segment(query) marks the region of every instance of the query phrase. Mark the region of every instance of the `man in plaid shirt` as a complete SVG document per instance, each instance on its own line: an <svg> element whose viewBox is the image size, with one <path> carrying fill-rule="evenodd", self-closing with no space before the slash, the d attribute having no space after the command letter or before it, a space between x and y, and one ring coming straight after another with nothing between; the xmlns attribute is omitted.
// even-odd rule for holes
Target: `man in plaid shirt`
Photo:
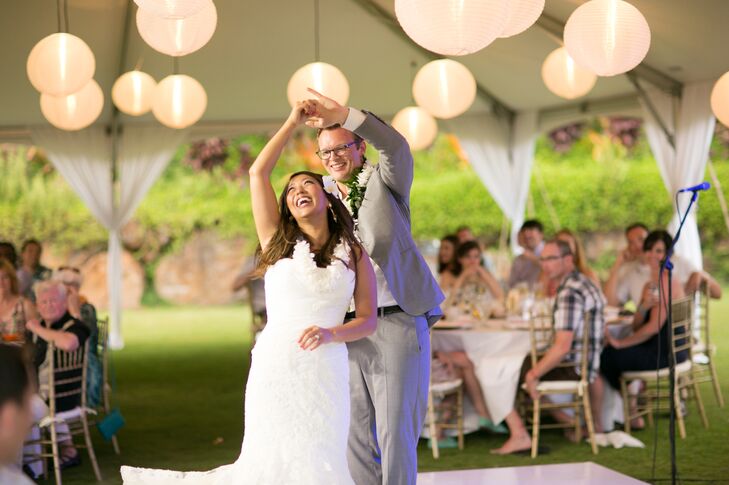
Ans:
<svg viewBox="0 0 729 485"><path fill-rule="evenodd" d="M553 318L555 333L554 343L533 368L530 355L525 358L522 368L521 376L531 397L535 399L537 383L541 380L579 380L581 352L588 351L588 362L587 369L589 382L594 382L599 375L600 355L603 344L605 298L601 290L584 275L576 270L571 249L567 243L557 240L553 240L545 244L540 257L542 272L551 280L560 282L553 310ZM510 431L510 437L501 448L491 451L495 454L507 454L531 449L531 438L521 418L516 410L512 409L505 419ZM591 314L592 326L590 333L588 349L582 349L582 339L586 311ZM575 366L565 367L555 367L562 362L572 362ZM595 416L596 424L599 424L599 416Z"/></svg>

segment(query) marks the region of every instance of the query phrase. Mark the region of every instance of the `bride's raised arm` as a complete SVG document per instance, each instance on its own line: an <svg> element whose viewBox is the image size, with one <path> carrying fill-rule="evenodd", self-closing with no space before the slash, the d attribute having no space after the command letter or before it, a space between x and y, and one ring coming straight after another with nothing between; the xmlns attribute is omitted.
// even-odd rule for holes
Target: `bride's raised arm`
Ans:
<svg viewBox="0 0 729 485"><path fill-rule="evenodd" d="M306 121L307 115L314 109L309 101L303 101L297 103L284 123L264 147L249 170L250 186L252 201L252 209L257 233L262 249L265 249L269 241L275 232L279 221L280 213L275 193L270 179L274 167L287 143L295 129Z"/></svg>

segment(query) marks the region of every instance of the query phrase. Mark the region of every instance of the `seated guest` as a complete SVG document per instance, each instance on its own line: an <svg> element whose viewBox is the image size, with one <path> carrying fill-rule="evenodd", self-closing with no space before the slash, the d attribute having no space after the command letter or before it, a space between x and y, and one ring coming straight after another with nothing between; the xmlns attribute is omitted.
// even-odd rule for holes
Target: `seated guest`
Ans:
<svg viewBox="0 0 729 485"><path fill-rule="evenodd" d="M0 484L25 485L33 485L32 481L20 471L20 459L24 441L30 429L32 422L31 402L33 394L33 388L30 370L19 347L0 344Z"/></svg>
<svg viewBox="0 0 729 485"><path fill-rule="evenodd" d="M476 237L474 235L472 229L468 226L464 225L458 227L455 234L458 240L458 244L462 244L466 242L472 241L476 241Z"/></svg>
<svg viewBox="0 0 729 485"><path fill-rule="evenodd" d="M24 340L26 329L26 320L38 317L34 306L30 301L19 294L19 285L14 268L8 260L2 258L0 261L0 334L3 340Z"/></svg>
<svg viewBox="0 0 729 485"><path fill-rule="evenodd" d="M598 374L599 370L604 324L603 310L606 300L600 289L583 274L576 270L572 253L568 244L558 240L552 240L544 245L540 258L542 269L547 276L560 282L553 311L553 322L555 333L553 344L532 369L531 355L525 358L522 368L521 375L530 396L536 398L536 388L539 380L580 380L580 354L588 351L588 381L593 382ZM501 448L491 451L495 454L507 454L530 449L532 445L530 435L516 409L512 409L505 419L510 432L510 437ZM582 348L585 315L588 311L592 318L588 350ZM575 365L572 367L555 367L564 360Z"/></svg>
<svg viewBox="0 0 729 485"><path fill-rule="evenodd" d="M30 238L23 243L21 251L21 266L18 270L18 279L20 283L20 293L34 300L34 295L32 292L32 287L36 282L46 280L50 278L52 273L50 269L40 264L40 260L42 253L42 247L39 241Z"/></svg>
<svg viewBox="0 0 729 485"><path fill-rule="evenodd" d="M79 320L71 316L68 310L68 298L67 291L64 285L55 281L41 281L35 285L34 289L36 296L38 309L42 320L29 320L25 327L32 333L35 346L35 357L34 362L37 372L40 385L40 393L44 400L48 399L48 390L45 385L48 381L48 375L50 363L48 356L49 342L53 342L56 348L69 352L74 351L85 343L90 333L86 325ZM80 462L80 457L70 438L61 443L62 466L67 467ZM55 404L57 412L68 411L80 405L80 396L57 397ZM56 392L65 392L69 390L68 384L56 384ZM67 378L76 377L71 374Z"/></svg>
<svg viewBox="0 0 729 485"><path fill-rule="evenodd" d="M588 265L583 246L578 237L570 229L562 229L556 233L556 238L565 242L569 245L573 255L576 269L590 279L596 286L601 287L601 284L599 278L593 269Z"/></svg>
<svg viewBox="0 0 729 485"><path fill-rule="evenodd" d="M438 254L438 274L440 287L444 292L448 292L452 286L460 270L459 264L456 257L456 250L459 244L458 236L452 235L447 235L441 239Z"/></svg>
<svg viewBox="0 0 729 485"><path fill-rule="evenodd" d="M462 379L466 394L470 400L479 417L479 427L484 428L497 433L509 433L504 424L496 424L492 422L491 417L488 411L481 386L477 378L474 365L465 352L459 351L447 352L437 351L433 353L435 358L433 365L433 382L438 382L446 380Z"/></svg>
<svg viewBox="0 0 729 485"><path fill-rule="evenodd" d="M83 282L83 276L78 268L66 266L61 266L53 275L52 279L63 284L67 292L67 306L69 314L74 318L79 320L85 324L89 330L91 342L90 347L90 351L96 353L97 349L98 331L97 313L95 308L84 296L80 294L80 289Z"/></svg>
<svg viewBox="0 0 729 485"><path fill-rule="evenodd" d="M658 289L660 284L666 295L668 288L668 276L665 272L659 281L659 269L668 249L672 243L672 238L666 231L658 230L650 233L644 241L644 259L651 271L650 279L644 286L638 309L634 316L632 334L622 339L617 339L608 334L606 337L608 346L603 350L601 358L601 373L609 385L618 390L620 389L619 377L624 371L651 370L668 366L670 347L670 325L666 322L668 309L665 304L659 307ZM683 286L675 278L672 283L672 296L675 300L684 296ZM686 356L678 356L679 363L685 360ZM642 422L635 422L636 428L642 427ZM636 403L632 402L631 407Z"/></svg>
<svg viewBox="0 0 729 485"><path fill-rule="evenodd" d="M539 221L535 220L527 220L523 224L520 230L520 242L524 251L513 261L509 279L509 289L523 283L530 287L534 287L537 283L539 279L541 269L539 261L539 257L544 246L543 227Z"/></svg>
<svg viewBox="0 0 729 485"><path fill-rule="evenodd" d="M0 259L3 258L7 260L13 267L13 268L17 268L17 255L15 247L11 242L5 241L0 241Z"/></svg>
<svg viewBox="0 0 729 485"><path fill-rule="evenodd" d="M495 300L502 303L505 294L497 281L488 270L481 266L481 248L475 240L461 244L456 251L456 256L458 263L458 273L450 289L449 296L445 305L456 305L467 302L475 303Z"/></svg>
<svg viewBox="0 0 729 485"><path fill-rule="evenodd" d="M630 301L639 302L643 287L649 278L649 270L643 263L643 244L649 232L647 226L639 222L630 225L625 229L626 247L619 252L613 265L610 270L609 276L605 284L605 294L610 305L621 306Z"/></svg>

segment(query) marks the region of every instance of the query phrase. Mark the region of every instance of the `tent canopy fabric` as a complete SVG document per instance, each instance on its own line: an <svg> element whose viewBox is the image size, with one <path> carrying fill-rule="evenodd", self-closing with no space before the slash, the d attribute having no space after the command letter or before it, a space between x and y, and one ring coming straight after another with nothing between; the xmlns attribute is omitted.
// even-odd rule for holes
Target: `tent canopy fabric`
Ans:
<svg viewBox="0 0 729 485"><path fill-rule="evenodd" d="M218 27L210 43L198 51L179 60L179 72L191 75L202 83L208 94L208 109L190 135L230 134L272 127L287 115L286 85L297 68L315 60L314 0L214 0L218 11ZM572 11L584 2L580 0L547 0L544 13L537 24L513 38L499 39L480 52L459 58L474 74L483 94L471 109L472 114L494 110L489 94L510 111L539 110L542 130L594 110L639 113L635 87L625 75L599 79L591 93L576 102L563 100L548 91L541 80L540 67L547 54L557 47L558 33ZM403 34L394 20L394 0L320 0L320 59L338 66L350 80L350 104L367 108L387 119L412 102L410 89L414 74L413 61L419 67L432 58ZM646 17L652 32L651 48L642 66L635 71L643 82L649 80L663 89L678 92L682 83L716 79L729 68L722 46L729 45L729 31L724 27L729 16L729 3L724 0L630 0ZM97 64L95 77L105 93L105 106L97 124L110 125L113 114L110 96L111 87L117 76L139 64L158 81L173 72L172 59L151 49L141 40L134 20L137 6L130 0L68 0L69 31L85 40L94 52ZM46 124L39 107L39 96L26 77L25 63L31 48L42 38L57 31L56 2L52 0L3 1L0 19L0 56L3 74L0 80L0 141L30 141L28 127ZM121 116L120 123L157 123L150 114L137 118Z"/></svg>

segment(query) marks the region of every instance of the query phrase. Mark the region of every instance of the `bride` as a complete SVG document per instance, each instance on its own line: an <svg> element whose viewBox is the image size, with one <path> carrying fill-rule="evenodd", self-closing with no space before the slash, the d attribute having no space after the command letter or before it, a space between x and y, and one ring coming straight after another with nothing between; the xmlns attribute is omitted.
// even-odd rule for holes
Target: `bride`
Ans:
<svg viewBox="0 0 729 485"><path fill-rule="evenodd" d="M296 105L283 125L267 144L249 170L254 220L261 245L260 269L264 271L268 322L252 350L252 362L245 394L245 432L240 456L236 462L207 472L182 472L121 467L122 477L126 485L169 484L221 485L246 484L353 484L346 458L350 414L348 357L345 343L373 334L376 326L376 280L370 261L354 236L352 218L341 201L326 190L321 175L301 171L292 175L277 202L270 180L276 162L295 129L317 113L314 104L304 100ZM353 296L357 317L343 325L343 319Z"/></svg>

